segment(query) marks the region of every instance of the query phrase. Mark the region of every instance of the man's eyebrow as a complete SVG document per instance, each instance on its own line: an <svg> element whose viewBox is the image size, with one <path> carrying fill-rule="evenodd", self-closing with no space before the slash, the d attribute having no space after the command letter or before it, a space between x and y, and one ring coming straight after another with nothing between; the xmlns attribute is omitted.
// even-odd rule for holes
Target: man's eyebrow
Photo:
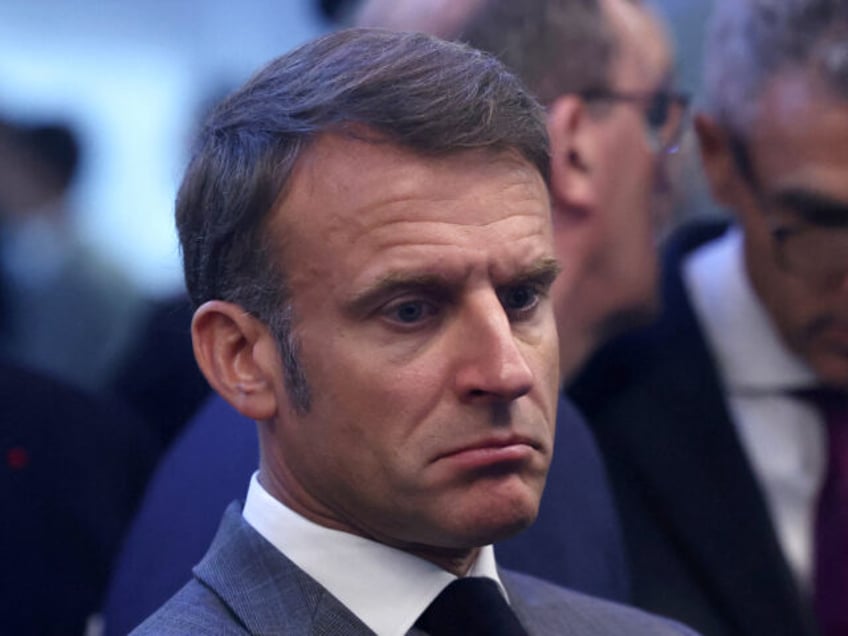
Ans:
<svg viewBox="0 0 848 636"><path fill-rule="evenodd" d="M462 283L450 277L436 272L416 273L391 272L381 277L349 300L345 305L346 311L352 315L363 315L370 311L384 299L395 294L406 292L422 292L431 296L443 298L451 295ZM504 284L511 285L526 283L532 283L541 287L549 287L562 269L555 258L546 257L534 262L514 275Z"/></svg>
<svg viewBox="0 0 848 636"><path fill-rule="evenodd" d="M425 292L438 295L446 295L452 287L457 285L447 277L437 273L401 273L393 272L382 276L373 283L350 299L346 306L347 312L353 315L360 315L368 312L383 299L394 294L402 292Z"/></svg>
<svg viewBox="0 0 848 636"><path fill-rule="evenodd" d="M770 198L774 205L792 212L797 215L803 220L811 224L826 227L848 227L848 202L817 191L800 188L789 188L776 193Z"/></svg>
<svg viewBox="0 0 848 636"><path fill-rule="evenodd" d="M551 285L559 274L561 270L561 266L557 260L553 258L544 258L535 262L529 267L519 272L512 280L509 284L514 284L517 282L531 282L541 286L547 287Z"/></svg>

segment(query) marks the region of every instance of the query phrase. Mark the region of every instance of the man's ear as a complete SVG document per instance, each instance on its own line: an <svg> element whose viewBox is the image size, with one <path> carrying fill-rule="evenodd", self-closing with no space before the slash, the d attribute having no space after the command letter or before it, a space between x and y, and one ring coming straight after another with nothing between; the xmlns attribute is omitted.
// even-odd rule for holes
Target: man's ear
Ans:
<svg viewBox="0 0 848 636"><path fill-rule="evenodd" d="M589 114L585 103L580 97L573 95L561 95L548 107L547 125L551 149L551 189L552 197L564 213L582 216L595 207L595 195L591 172L593 152L593 134Z"/></svg>
<svg viewBox="0 0 848 636"><path fill-rule="evenodd" d="M712 118L700 112L694 119L694 126L698 139L702 165L714 199L724 207L731 210L737 207L741 176L731 148L730 134L725 128Z"/></svg>
<svg viewBox="0 0 848 636"><path fill-rule="evenodd" d="M263 323L236 304L216 300L207 302L196 310L191 327L194 352L198 365L211 386L237 410L247 417L259 421L271 419L276 412L278 406L275 390L279 377L280 362L274 337Z"/></svg>

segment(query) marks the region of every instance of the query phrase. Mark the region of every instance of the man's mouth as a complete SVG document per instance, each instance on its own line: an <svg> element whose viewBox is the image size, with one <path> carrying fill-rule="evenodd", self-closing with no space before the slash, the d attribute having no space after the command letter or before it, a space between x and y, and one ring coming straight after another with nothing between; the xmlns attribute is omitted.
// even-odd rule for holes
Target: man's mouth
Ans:
<svg viewBox="0 0 848 636"><path fill-rule="evenodd" d="M470 469L509 463L523 463L529 461L535 453L539 452L539 444L524 436L513 435L508 437L489 438L477 441L448 451L438 456L436 461L448 461Z"/></svg>

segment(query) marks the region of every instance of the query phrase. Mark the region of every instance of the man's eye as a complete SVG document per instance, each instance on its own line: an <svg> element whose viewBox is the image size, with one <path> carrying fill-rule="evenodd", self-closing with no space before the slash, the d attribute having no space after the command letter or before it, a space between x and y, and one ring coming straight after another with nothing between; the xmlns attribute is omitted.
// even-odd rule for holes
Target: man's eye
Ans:
<svg viewBox="0 0 848 636"><path fill-rule="evenodd" d="M539 300L539 292L533 287L528 284L509 288L501 294L501 301L507 312L514 313L524 312L535 307Z"/></svg>
<svg viewBox="0 0 848 636"><path fill-rule="evenodd" d="M387 307L385 313L388 318L398 323L408 325L414 324L433 316L436 312L436 308L430 303L423 301L404 301Z"/></svg>
<svg viewBox="0 0 848 636"><path fill-rule="evenodd" d="M659 93L654 96L649 105L647 112L648 123L655 128L660 128L668 121L670 102L669 97L664 93Z"/></svg>

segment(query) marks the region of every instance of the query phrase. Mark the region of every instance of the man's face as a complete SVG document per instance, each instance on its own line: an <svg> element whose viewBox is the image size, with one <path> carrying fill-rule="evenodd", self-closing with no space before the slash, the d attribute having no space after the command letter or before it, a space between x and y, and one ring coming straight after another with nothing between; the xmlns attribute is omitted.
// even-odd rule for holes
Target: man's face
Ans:
<svg viewBox="0 0 848 636"><path fill-rule="evenodd" d="M614 322L640 321L654 309L658 265L656 250L659 211L668 207L670 196L664 165L664 155L651 142L645 120L646 103L618 101L602 103L593 125L597 128L598 151L589 167L598 197L598 215L604 227L592 252L591 272L601 280L607 293L606 317ZM617 54L613 61L608 89L622 94L649 95L669 86L672 70L671 50L666 33L657 18L644 7L621 0L604 0L602 4L608 23L616 38Z"/></svg>
<svg viewBox="0 0 848 636"><path fill-rule="evenodd" d="M765 89L759 104L759 114L744 142L756 185L740 177L738 187L731 190L729 205L737 214L744 229L746 263L755 289L767 308L789 348L805 359L823 381L848 389L848 274L848 250L837 247L846 245L848 208L848 101L832 94L810 73L797 70L778 75ZM842 222L844 226L824 228L808 221L823 215ZM774 231L788 233L785 239L775 239ZM830 246L836 244L836 261ZM815 272L825 266L823 274Z"/></svg>
<svg viewBox="0 0 848 636"><path fill-rule="evenodd" d="M551 454L558 384L556 331L547 292L555 274L546 186L537 171L517 155L468 152L448 158L423 159L386 143L374 144L329 135L321 138L296 167L291 189L271 225L280 243L291 290L300 360L311 389L312 405L306 414L282 407L274 424L278 431L270 462L263 447L263 483L278 485L276 496L313 520L411 551L465 550L511 535L534 520ZM278 403L287 404L280 379Z"/></svg>

